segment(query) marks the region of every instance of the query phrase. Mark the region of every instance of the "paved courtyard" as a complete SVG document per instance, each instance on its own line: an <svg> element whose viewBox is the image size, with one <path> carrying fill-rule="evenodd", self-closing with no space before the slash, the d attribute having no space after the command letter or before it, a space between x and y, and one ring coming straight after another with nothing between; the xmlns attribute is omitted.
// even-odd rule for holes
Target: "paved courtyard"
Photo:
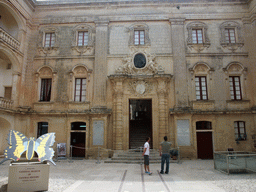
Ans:
<svg viewBox="0 0 256 192"><path fill-rule="evenodd" d="M183 160L181 164L171 163L170 166L170 173L162 175L159 172L160 164L151 164L150 168L153 173L152 175L144 174L143 165L137 164L107 164L102 162L97 165L95 160L76 160L72 162L68 160L61 160L63 161L56 162L57 166L50 165L49 191L52 192L256 192L256 173L244 173L227 175L214 170L213 160ZM8 182L8 172L9 162L6 162L2 165L0 165L0 191L2 192L6 191L6 185Z"/></svg>

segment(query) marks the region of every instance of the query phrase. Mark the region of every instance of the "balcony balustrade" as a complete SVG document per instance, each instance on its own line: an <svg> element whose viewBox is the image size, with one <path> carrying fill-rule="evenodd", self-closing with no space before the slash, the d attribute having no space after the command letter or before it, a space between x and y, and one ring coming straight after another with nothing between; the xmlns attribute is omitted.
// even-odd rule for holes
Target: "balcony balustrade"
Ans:
<svg viewBox="0 0 256 192"><path fill-rule="evenodd" d="M9 45L10 46L14 49L19 50L20 44L20 42L13 37L3 29L0 26L0 42L2 42Z"/></svg>
<svg viewBox="0 0 256 192"><path fill-rule="evenodd" d="M12 109L13 105L13 101L9 99L2 97L0 97L0 108L8 109Z"/></svg>

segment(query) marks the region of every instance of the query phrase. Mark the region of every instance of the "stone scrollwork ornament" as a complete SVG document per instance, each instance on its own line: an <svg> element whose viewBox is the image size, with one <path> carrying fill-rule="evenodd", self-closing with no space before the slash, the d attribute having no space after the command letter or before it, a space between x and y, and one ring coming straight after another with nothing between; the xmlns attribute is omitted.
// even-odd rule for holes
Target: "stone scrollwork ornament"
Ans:
<svg viewBox="0 0 256 192"><path fill-rule="evenodd" d="M143 74L148 75L163 73L164 71L162 67L163 66L158 65L156 61L156 57L155 55L144 52L140 52L136 51L135 52L131 54L128 56L124 57L122 63L124 63L120 67L116 69L116 73L118 74L135 75L139 75Z"/></svg>
<svg viewBox="0 0 256 192"><path fill-rule="evenodd" d="M137 95L143 95L151 92L153 88L153 85L146 81L134 81L129 83L130 88L130 92L131 91Z"/></svg>

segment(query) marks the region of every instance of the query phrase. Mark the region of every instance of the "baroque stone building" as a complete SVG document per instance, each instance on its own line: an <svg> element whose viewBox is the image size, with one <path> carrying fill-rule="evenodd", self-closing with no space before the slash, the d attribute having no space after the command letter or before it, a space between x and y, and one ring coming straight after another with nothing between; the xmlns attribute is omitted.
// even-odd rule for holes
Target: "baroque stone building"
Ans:
<svg viewBox="0 0 256 192"><path fill-rule="evenodd" d="M213 157L213 151L224 151L231 147L238 151L256 151L256 86L254 77L256 73L256 0L172 0L158 1L140 0L136 1L120 0L50 0L46 1L32 0L0 0L0 155L8 145L6 140L9 129L14 129L30 137L37 137L47 132L56 132L55 150L57 143L67 143L67 156L70 155L70 145L74 146L73 156L88 157L88 149L100 146L109 150L125 150L142 146L146 136L152 139L151 147L157 149L166 134L175 147L179 146L182 157L209 159Z"/></svg>

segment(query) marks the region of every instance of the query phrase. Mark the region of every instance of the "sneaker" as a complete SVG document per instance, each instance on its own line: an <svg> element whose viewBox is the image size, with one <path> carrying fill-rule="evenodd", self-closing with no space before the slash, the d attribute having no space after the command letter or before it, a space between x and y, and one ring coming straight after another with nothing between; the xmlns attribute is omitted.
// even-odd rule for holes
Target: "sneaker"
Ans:
<svg viewBox="0 0 256 192"><path fill-rule="evenodd" d="M164 174L164 172L162 171L160 171L160 174Z"/></svg>
<svg viewBox="0 0 256 192"><path fill-rule="evenodd" d="M152 175L152 172L148 172L149 175Z"/></svg>
<svg viewBox="0 0 256 192"><path fill-rule="evenodd" d="M168 172L165 172L165 174L168 174Z"/></svg>
<svg viewBox="0 0 256 192"><path fill-rule="evenodd" d="M149 172L147 171L144 172L147 174L149 174Z"/></svg>

